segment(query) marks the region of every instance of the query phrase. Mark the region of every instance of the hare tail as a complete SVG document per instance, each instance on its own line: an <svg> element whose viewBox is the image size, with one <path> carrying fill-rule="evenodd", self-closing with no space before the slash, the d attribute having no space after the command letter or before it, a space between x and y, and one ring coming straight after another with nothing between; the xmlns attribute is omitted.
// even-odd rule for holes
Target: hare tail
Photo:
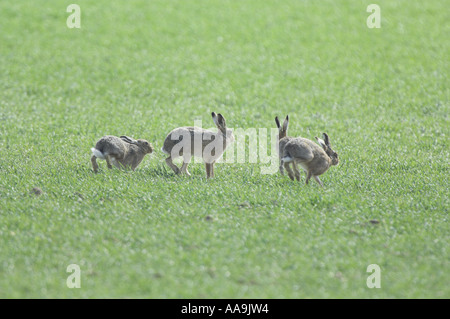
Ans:
<svg viewBox="0 0 450 319"><path fill-rule="evenodd" d="M163 148L165 147L162 147L161 150L163 153L170 155L170 153Z"/></svg>
<svg viewBox="0 0 450 319"><path fill-rule="evenodd" d="M94 148L91 148L92 154L96 157L100 159L104 159L103 160L105 159L105 154L104 154L100 151Z"/></svg>

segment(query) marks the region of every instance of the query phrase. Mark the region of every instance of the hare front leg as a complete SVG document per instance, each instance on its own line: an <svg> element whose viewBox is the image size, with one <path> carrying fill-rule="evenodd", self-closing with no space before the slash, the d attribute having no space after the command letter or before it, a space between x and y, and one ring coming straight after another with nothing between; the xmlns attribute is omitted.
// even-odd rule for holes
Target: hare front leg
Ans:
<svg viewBox="0 0 450 319"><path fill-rule="evenodd" d="M139 159L135 159L131 165L131 167L132 171L136 171L135 170L139 165L141 162L143 158L137 158ZM121 164L125 167L125 166L122 162Z"/></svg>
<svg viewBox="0 0 450 319"><path fill-rule="evenodd" d="M310 170L309 172L308 170L306 179L305 184L307 185L308 184L310 179L312 176L312 174Z"/></svg>
<svg viewBox="0 0 450 319"><path fill-rule="evenodd" d="M181 173L185 173L187 176L191 176L192 175L188 172L187 168L189 164L190 163L183 163L181 169Z"/></svg>
<svg viewBox="0 0 450 319"><path fill-rule="evenodd" d="M96 161L96 156L92 156L91 159L91 161L93 168L94 173L97 173L98 171L98 165Z"/></svg>
<svg viewBox="0 0 450 319"><path fill-rule="evenodd" d="M191 175L188 171L187 169L191 159L191 157L186 157L184 158L183 159L183 163L181 169L181 173L185 173L187 176L191 176Z"/></svg>
<svg viewBox="0 0 450 319"><path fill-rule="evenodd" d="M314 178L318 184L322 187L323 187L323 183L322 182L319 178L318 176L314 176Z"/></svg>
<svg viewBox="0 0 450 319"><path fill-rule="evenodd" d="M171 156L170 156L165 160L167 164L170 168L172 168L175 173L176 174L180 174L180 172L179 168L175 165L173 164Z"/></svg>
<svg viewBox="0 0 450 319"><path fill-rule="evenodd" d="M208 163L205 162L205 166L207 177L208 178L212 177L211 176L211 170L212 164Z"/></svg>

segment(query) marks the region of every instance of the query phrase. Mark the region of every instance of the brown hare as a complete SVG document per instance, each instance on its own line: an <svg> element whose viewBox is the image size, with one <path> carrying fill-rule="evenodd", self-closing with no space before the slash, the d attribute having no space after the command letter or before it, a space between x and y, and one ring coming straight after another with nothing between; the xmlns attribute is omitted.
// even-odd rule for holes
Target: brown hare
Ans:
<svg viewBox="0 0 450 319"><path fill-rule="evenodd" d="M207 178L214 177L214 164L223 154L225 150L230 144L234 142L234 136L231 129L227 129L225 118L220 114L212 113L212 118L219 131L215 132L197 127L180 127L173 130L167 135L162 148L163 152L170 156L166 159L167 165L177 174L183 173L190 176L187 168L193 156L202 158L205 164ZM183 163L181 169L173 163L173 159L183 156Z"/></svg>
<svg viewBox="0 0 450 319"><path fill-rule="evenodd" d="M94 172L98 173L98 165L96 161L97 158L104 160L106 160L108 168L112 168L112 164L118 168L127 168L129 167L134 171L141 162L145 155L153 152L153 146L148 141L141 139L136 140L126 136L120 136L120 138L115 136L103 136L96 144L95 148L91 148L92 154L91 161Z"/></svg>
<svg viewBox="0 0 450 319"><path fill-rule="evenodd" d="M288 173L289 177L294 181L294 174L296 180L300 181L300 173L297 164L301 166L306 173L306 185L312 176L319 185L323 187L323 183L318 176L326 172L330 166L339 164L338 154L332 150L329 142L329 138L327 134L323 132L323 139L315 137L321 146L308 139L299 137L297 138L287 136L287 132L289 123L289 118L287 115L282 126L281 127L278 117L274 118L279 130L279 147L280 169L280 173L284 175L284 168ZM291 163L294 171L290 168Z"/></svg>

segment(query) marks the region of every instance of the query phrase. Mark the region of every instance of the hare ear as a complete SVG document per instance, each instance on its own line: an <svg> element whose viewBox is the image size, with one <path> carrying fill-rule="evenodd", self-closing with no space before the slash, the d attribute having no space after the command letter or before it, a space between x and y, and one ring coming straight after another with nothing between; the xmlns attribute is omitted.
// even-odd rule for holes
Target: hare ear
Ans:
<svg viewBox="0 0 450 319"><path fill-rule="evenodd" d="M219 113L218 116L218 122L221 126L226 127L226 122L224 117Z"/></svg>
<svg viewBox="0 0 450 319"><path fill-rule="evenodd" d="M127 136L120 136L121 139L126 142L130 144L137 144L137 141Z"/></svg>
<svg viewBox="0 0 450 319"><path fill-rule="evenodd" d="M217 114L214 112L211 113L212 117L212 118L216 126L218 126L218 121Z"/></svg>
<svg viewBox="0 0 450 319"><path fill-rule="evenodd" d="M215 124L219 130L224 131L226 130L226 125L225 118L220 114L221 113L217 114L214 112L212 112L212 117Z"/></svg>
<svg viewBox="0 0 450 319"><path fill-rule="evenodd" d="M318 142L322 147L324 150L328 150L326 149L328 148L324 140L320 139L322 138L315 137Z"/></svg>
<svg viewBox="0 0 450 319"><path fill-rule="evenodd" d="M279 121L278 116L276 116L275 121L278 129L280 129L281 126Z"/></svg>
<svg viewBox="0 0 450 319"><path fill-rule="evenodd" d="M288 115L287 115L283 123L283 130L286 131L287 131L289 123L289 119Z"/></svg>
<svg viewBox="0 0 450 319"><path fill-rule="evenodd" d="M323 133L323 137L324 141L327 146L330 146L328 134L327 136L327 133Z"/></svg>

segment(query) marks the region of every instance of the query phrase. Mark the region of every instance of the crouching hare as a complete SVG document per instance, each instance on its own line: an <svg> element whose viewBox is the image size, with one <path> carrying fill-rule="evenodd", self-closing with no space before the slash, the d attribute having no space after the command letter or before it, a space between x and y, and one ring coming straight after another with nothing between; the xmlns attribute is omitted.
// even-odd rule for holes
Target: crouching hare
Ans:
<svg viewBox="0 0 450 319"><path fill-rule="evenodd" d="M318 176L326 172L330 166L339 164L338 154L332 150L329 142L329 138L327 134L323 132L323 139L315 137L320 145L320 146L308 139L299 137L298 138L288 137L287 134L289 119L287 115L282 126L281 127L278 117L274 118L279 130L279 147L280 169L280 173L284 175L284 169L286 169L290 178L294 181L294 174L296 180L300 181L300 173L297 164L299 164L306 173L306 185L312 176L319 185L323 187L323 183ZM294 170L293 172L290 166L291 162Z"/></svg>
<svg viewBox="0 0 450 319"><path fill-rule="evenodd" d="M130 168L134 171L141 162L145 155L153 152L153 147L148 141L141 139L136 140L126 136L120 136L120 138L115 136L103 136L96 144L95 148L91 148L92 153L91 162L95 173L98 173L98 165L96 161L97 158L104 160L106 160L108 168L112 168L112 164L118 168Z"/></svg>
<svg viewBox="0 0 450 319"><path fill-rule="evenodd" d="M180 127L173 130L167 135L162 148L163 152L170 156L166 159L167 165L177 174L183 173L190 176L190 174L187 169L191 159L193 156L202 158L205 164L207 178L214 177L214 164L223 154L225 150L230 144L234 142L234 136L231 129L227 129L225 118L220 114L212 113L212 118L219 131L215 132L197 127ZM173 163L173 159L183 156L183 162L181 170Z"/></svg>

